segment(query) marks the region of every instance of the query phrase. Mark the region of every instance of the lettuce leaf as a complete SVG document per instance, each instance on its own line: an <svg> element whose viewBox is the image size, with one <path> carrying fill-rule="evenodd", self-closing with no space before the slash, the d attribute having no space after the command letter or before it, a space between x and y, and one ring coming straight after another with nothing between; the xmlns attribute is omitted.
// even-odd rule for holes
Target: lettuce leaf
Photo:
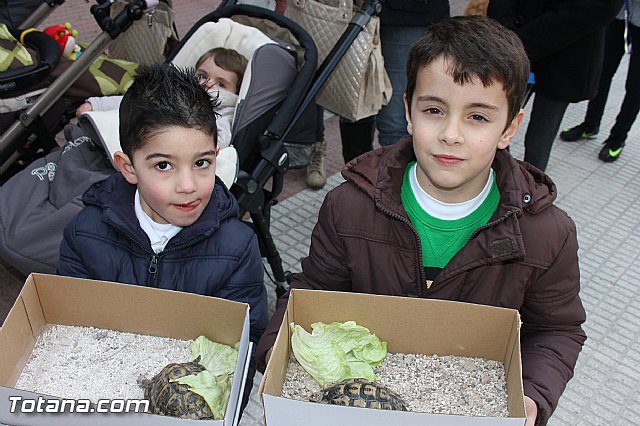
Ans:
<svg viewBox="0 0 640 426"><path fill-rule="evenodd" d="M222 420L224 417L231 388L231 375L216 375L206 369L197 374L187 376L177 379L171 379L170 382L177 382L188 386L189 390L202 396L211 409L215 420Z"/></svg>
<svg viewBox="0 0 640 426"><path fill-rule="evenodd" d="M200 357L199 363L214 375L231 374L235 371L238 354L238 350L229 346L211 341L204 336L199 336L190 346L192 361Z"/></svg>
<svg viewBox="0 0 640 426"><path fill-rule="evenodd" d="M322 386L331 383L343 381L352 378L365 378L372 381L376 379L373 369L382 363L387 353L387 347L386 342L382 342L366 328L357 324L353 320L342 323L335 322L330 324L318 323L312 324L312 333L309 333L300 326L291 322L290 326L292 333L291 342L294 355L303 368Z"/></svg>
<svg viewBox="0 0 640 426"><path fill-rule="evenodd" d="M199 336L190 346L191 360L197 360L206 370L198 373L171 380L171 382L187 385L190 390L202 396L209 406L216 420L222 420L224 417L231 388L232 376L235 370L238 356L238 343L235 348L212 341L203 336Z"/></svg>

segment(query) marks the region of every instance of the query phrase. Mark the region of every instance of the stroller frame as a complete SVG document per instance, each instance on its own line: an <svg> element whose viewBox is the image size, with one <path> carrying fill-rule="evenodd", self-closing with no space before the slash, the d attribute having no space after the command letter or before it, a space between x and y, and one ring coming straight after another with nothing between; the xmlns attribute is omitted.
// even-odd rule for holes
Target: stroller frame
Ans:
<svg viewBox="0 0 640 426"><path fill-rule="evenodd" d="M75 82L83 72L87 70L93 61L106 50L112 41L131 26L133 22L140 19L158 4L158 0L135 0L127 5L124 10L114 18L110 17L111 0L96 0L97 4L92 5L90 10L102 31L86 49L83 53L59 78L54 81L32 106L20 115L19 119L8 128L0 139L0 177L21 157L20 147L26 145L34 151L42 147L47 153L56 146L55 141L51 135L47 135L42 124L42 115L50 109ZM62 4L64 0L55 0L57 4L51 7L46 4L40 6L20 27L24 27L26 23L32 22L36 23L40 20L57 5ZM26 138L28 143L22 143ZM39 146L34 146L38 140Z"/></svg>
<svg viewBox="0 0 640 426"><path fill-rule="evenodd" d="M43 0L43 3L23 22L18 26L18 30L24 30L30 28L35 28L52 12L59 6L61 6L66 0Z"/></svg>
<svg viewBox="0 0 640 426"><path fill-rule="evenodd" d="M290 91L291 95L287 96L273 120L257 142L260 153L260 158L257 164L249 170L242 162L236 182L230 190L236 196L242 217L247 212L251 219L251 224L256 232L262 255L268 262L272 271L278 297L288 291L292 273L284 270L281 258L270 230L270 218L271 208L276 205L283 188L285 172L290 168L288 154L284 144L285 139L308 108L314 107L316 94L327 80L358 35L370 21L371 17L379 14L382 8L381 0L365 0L364 4L355 14L348 26L326 58L316 71L317 53L314 41L306 31L296 23L281 15L263 8L246 5L237 5L235 1L229 1L213 12L201 18L185 36L178 49L182 46L199 26L206 22L239 14L247 15L251 17L268 19L288 29L297 39L305 50L304 63ZM264 188L271 180L271 189Z"/></svg>

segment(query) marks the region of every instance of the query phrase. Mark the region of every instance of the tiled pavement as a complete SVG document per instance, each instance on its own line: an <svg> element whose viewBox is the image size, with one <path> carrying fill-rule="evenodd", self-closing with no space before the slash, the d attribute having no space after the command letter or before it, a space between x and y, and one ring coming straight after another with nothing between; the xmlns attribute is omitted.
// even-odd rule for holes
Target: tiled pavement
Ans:
<svg viewBox="0 0 640 426"><path fill-rule="evenodd" d="M547 171L558 186L558 205L567 211L577 224L582 275L582 296L588 315L585 328L589 338L578 362L575 376L569 384L549 425L554 426L567 425L640 425L640 399L638 392L640 375L640 249L640 161L640 121L633 127L621 160L606 165L596 158L601 144L613 122L624 93L624 79L626 67L625 61L612 86L608 107L603 120L601 136L589 142L573 143L556 142ZM273 208L272 231L286 268L292 271L300 271L300 260L308 251L309 238L320 205L327 191L343 181L337 171L341 163L336 118L326 120L330 178L326 187L318 192L304 189L304 170L292 170L287 175L284 193L280 203ZM181 11L192 13L197 19L199 10L207 10L219 2L188 0L176 0L178 27L188 28L186 18L181 24ZM18 274L0 264L0 318L2 318L2 300L11 298L11 291L17 290ZM255 393L240 425L247 426L261 424L261 409ZM569 106L563 125L570 126L580 123L586 108L586 102ZM525 120L523 127L512 143L512 153L518 158L522 157ZM82 0L67 1L85 7ZM259 375L254 383L257 390ZM270 291L272 306L274 297Z"/></svg>

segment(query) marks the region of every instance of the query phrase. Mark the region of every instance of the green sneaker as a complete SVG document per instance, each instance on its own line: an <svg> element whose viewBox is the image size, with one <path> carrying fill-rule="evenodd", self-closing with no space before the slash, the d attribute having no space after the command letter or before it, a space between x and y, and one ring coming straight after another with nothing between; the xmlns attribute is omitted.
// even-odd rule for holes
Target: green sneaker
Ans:
<svg viewBox="0 0 640 426"><path fill-rule="evenodd" d="M617 160L620 156L624 146L625 146L625 142L623 141L612 139L610 136L604 143L603 147L600 151L598 156L601 161L606 162L613 162Z"/></svg>
<svg viewBox="0 0 640 426"><path fill-rule="evenodd" d="M564 141L572 142L591 138L597 135L599 131L599 127L592 127L584 123L582 123L572 128L568 128L563 130L560 134L560 139Z"/></svg>

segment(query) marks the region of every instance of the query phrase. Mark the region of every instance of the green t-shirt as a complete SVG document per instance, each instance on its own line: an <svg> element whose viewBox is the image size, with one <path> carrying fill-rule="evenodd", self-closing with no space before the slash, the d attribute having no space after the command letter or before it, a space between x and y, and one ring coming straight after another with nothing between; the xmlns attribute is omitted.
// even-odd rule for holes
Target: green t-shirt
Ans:
<svg viewBox="0 0 640 426"><path fill-rule="evenodd" d="M443 268L451 259L467 242L472 233L481 226L486 224L496 210L500 199L500 195L494 175L489 193L485 200L472 212L467 216L453 220L444 220L432 216L423 209L412 190L410 179L411 170L415 162L407 165L401 190L402 202L408 215L420 238L422 249L422 259L424 268Z"/></svg>

